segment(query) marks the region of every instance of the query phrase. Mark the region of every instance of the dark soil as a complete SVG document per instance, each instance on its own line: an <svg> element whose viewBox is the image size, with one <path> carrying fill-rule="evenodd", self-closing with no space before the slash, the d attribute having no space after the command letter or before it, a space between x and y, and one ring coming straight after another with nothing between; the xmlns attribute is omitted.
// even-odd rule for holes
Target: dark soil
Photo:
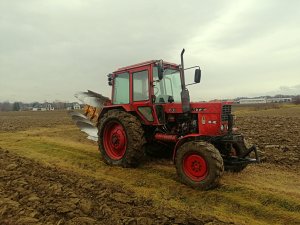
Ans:
<svg viewBox="0 0 300 225"><path fill-rule="evenodd" d="M155 206L151 200L135 196L133 192L126 190L119 186L103 181L95 180L89 177L81 176L77 174L64 171L48 166L43 165L32 160L18 156L0 148L0 224L109 224L139 224L143 225L150 224L226 224L214 218L205 216L201 218L196 218L187 212L176 210L170 206L160 207Z"/></svg>
<svg viewBox="0 0 300 225"><path fill-rule="evenodd" d="M291 109L281 109L269 110L254 112L250 114L238 115L236 120L236 124L239 128L240 132L244 135L248 143L257 145L261 153L262 162L268 162L291 169L300 170L300 108L293 108Z"/></svg>
<svg viewBox="0 0 300 225"><path fill-rule="evenodd" d="M24 111L20 112L0 112L0 131L8 131L10 132L27 130L31 128L44 127L54 127L58 125L66 125L73 124L71 119L67 112L68 111L42 111L44 112L39 111L35 112L31 111Z"/></svg>

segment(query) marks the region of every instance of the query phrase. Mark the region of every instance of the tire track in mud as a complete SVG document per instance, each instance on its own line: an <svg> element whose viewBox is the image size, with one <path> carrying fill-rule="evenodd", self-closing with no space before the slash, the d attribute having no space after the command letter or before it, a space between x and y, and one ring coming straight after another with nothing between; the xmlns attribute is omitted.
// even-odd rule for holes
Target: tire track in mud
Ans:
<svg viewBox="0 0 300 225"><path fill-rule="evenodd" d="M29 159L21 157L0 148L0 223L5 224L119 224L212 224L228 224L209 216L204 216L197 218L185 211L180 211L170 207L156 207L150 199L135 196L134 193L112 183L105 181L95 180L89 177L81 176L75 173L60 170L56 168L44 165Z"/></svg>

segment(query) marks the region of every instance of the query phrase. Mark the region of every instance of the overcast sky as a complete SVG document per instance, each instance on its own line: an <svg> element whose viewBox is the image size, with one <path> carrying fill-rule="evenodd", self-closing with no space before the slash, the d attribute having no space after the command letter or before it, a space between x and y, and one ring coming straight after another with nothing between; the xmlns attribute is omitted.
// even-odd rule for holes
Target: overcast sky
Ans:
<svg viewBox="0 0 300 225"><path fill-rule="evenodd" d="M90 89L109 96L110 88L107 84L107 74L120 67L152 59L161 59L180 64L180 53L183 47L186 49L185 58L185 66L201 65L202 73L202 83L189 87L192 100L207 100L217 98L232 98L240 96L254 96L270 94L300 94L300 1L253 0L235 1L168 1L154 0L150 1L134 0L125 1L75 0L0 0L0 100L33 102L31 101L76 100L73 96L75 92Z"/></svg>

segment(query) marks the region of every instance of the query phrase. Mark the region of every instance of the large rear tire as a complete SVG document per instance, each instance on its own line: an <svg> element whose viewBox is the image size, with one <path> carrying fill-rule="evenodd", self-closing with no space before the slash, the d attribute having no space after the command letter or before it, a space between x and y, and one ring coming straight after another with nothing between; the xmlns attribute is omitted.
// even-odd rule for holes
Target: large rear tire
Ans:
<svg viewBox="0 0 300 225"><path fill-rule="evenodd" d="M105 162L110 165L116 165L126 167L136 167L139 163L143 157L144 153L143 146L145 142L144 132L140 122L136 117L126 112L117 110L111 110L104 114L100 121L98 128L98 139L99 149L102 155Z"/></svg>
<svg viewBox="0 0 300 225"><path fill-rule="evenodd" d="M177 172L181 182L196 189L207 190L218 186L220 178L224 171L223 160L218 150L211 144L204 142L189 141L185 143L178 149L175 160L175 164Z"/></svg>

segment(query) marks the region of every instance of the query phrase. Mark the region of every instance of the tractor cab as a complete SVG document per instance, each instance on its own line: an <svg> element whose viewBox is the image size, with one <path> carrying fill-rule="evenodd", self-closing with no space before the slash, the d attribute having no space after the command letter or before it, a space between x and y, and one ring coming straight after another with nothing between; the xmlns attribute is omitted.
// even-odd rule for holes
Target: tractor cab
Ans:
<svg viewBox="0 0 300 225"><path fill-rule="evenodd" d="M115 107L121 107L127 110L136 112L139 116L143 124L150 125L162 125L167 122L165 116L166 110L169 110L170 105L173 105L177 110L178 113L186 112L190 112L190 104L189 93L185 86L184 73L184 68L181 66L173 63L165 62L161 60L152 60L149 61L121 68L114 72L108 75L108 79L109 83L112 87L112 105ZM200 83L200 68L195 71L195 83Z"/></svg>
<svg viewBox="0 0 300 225"><path fill-rule="evenodd" d="M143 124L150 125L157 125L165 123L164 115L164 109L163 105L167 103L181 103L181 99L180 95L181 91L181 87L180 70L178 65L165 62L163 65L163 74L161 73L162 69L160 60L153 60L145 62L126 67L121 68L109 75L109 83L112 87L112 107L121 107L131 111L135 111L139 116Z"/></svg>
<svg viewBox="0 0 300 225"><path fill-rule="evenodd" d="M121 68L108 75L108 82L112 89L112 98L110 99L94 92L90 91L82 93L84 101L88 101L88 106L84 115L73 112L71 117L77 120L76 124L94 140L98 141L100 151L105 162L110 165L117 165L125 167L135 167L142 160L144 153L155 152L159 155L171 150L177 173L182 182L194 188L205 190L218 186L219 179L224 169L236 172L242 171L249 163L260 162L255 145L247 149L242 135L233 131L233 119L230 102L191 102L187 86L192 84L185 84L185 70L195 68L194 84L200 82L201 72L199 67L184 68L183 56L184 48L181 54L181 65L171 63L160 60L153 60ZM87 118L96 120L96 128ZM255 159L250 158L251 151L255 153Z"/></svg>

